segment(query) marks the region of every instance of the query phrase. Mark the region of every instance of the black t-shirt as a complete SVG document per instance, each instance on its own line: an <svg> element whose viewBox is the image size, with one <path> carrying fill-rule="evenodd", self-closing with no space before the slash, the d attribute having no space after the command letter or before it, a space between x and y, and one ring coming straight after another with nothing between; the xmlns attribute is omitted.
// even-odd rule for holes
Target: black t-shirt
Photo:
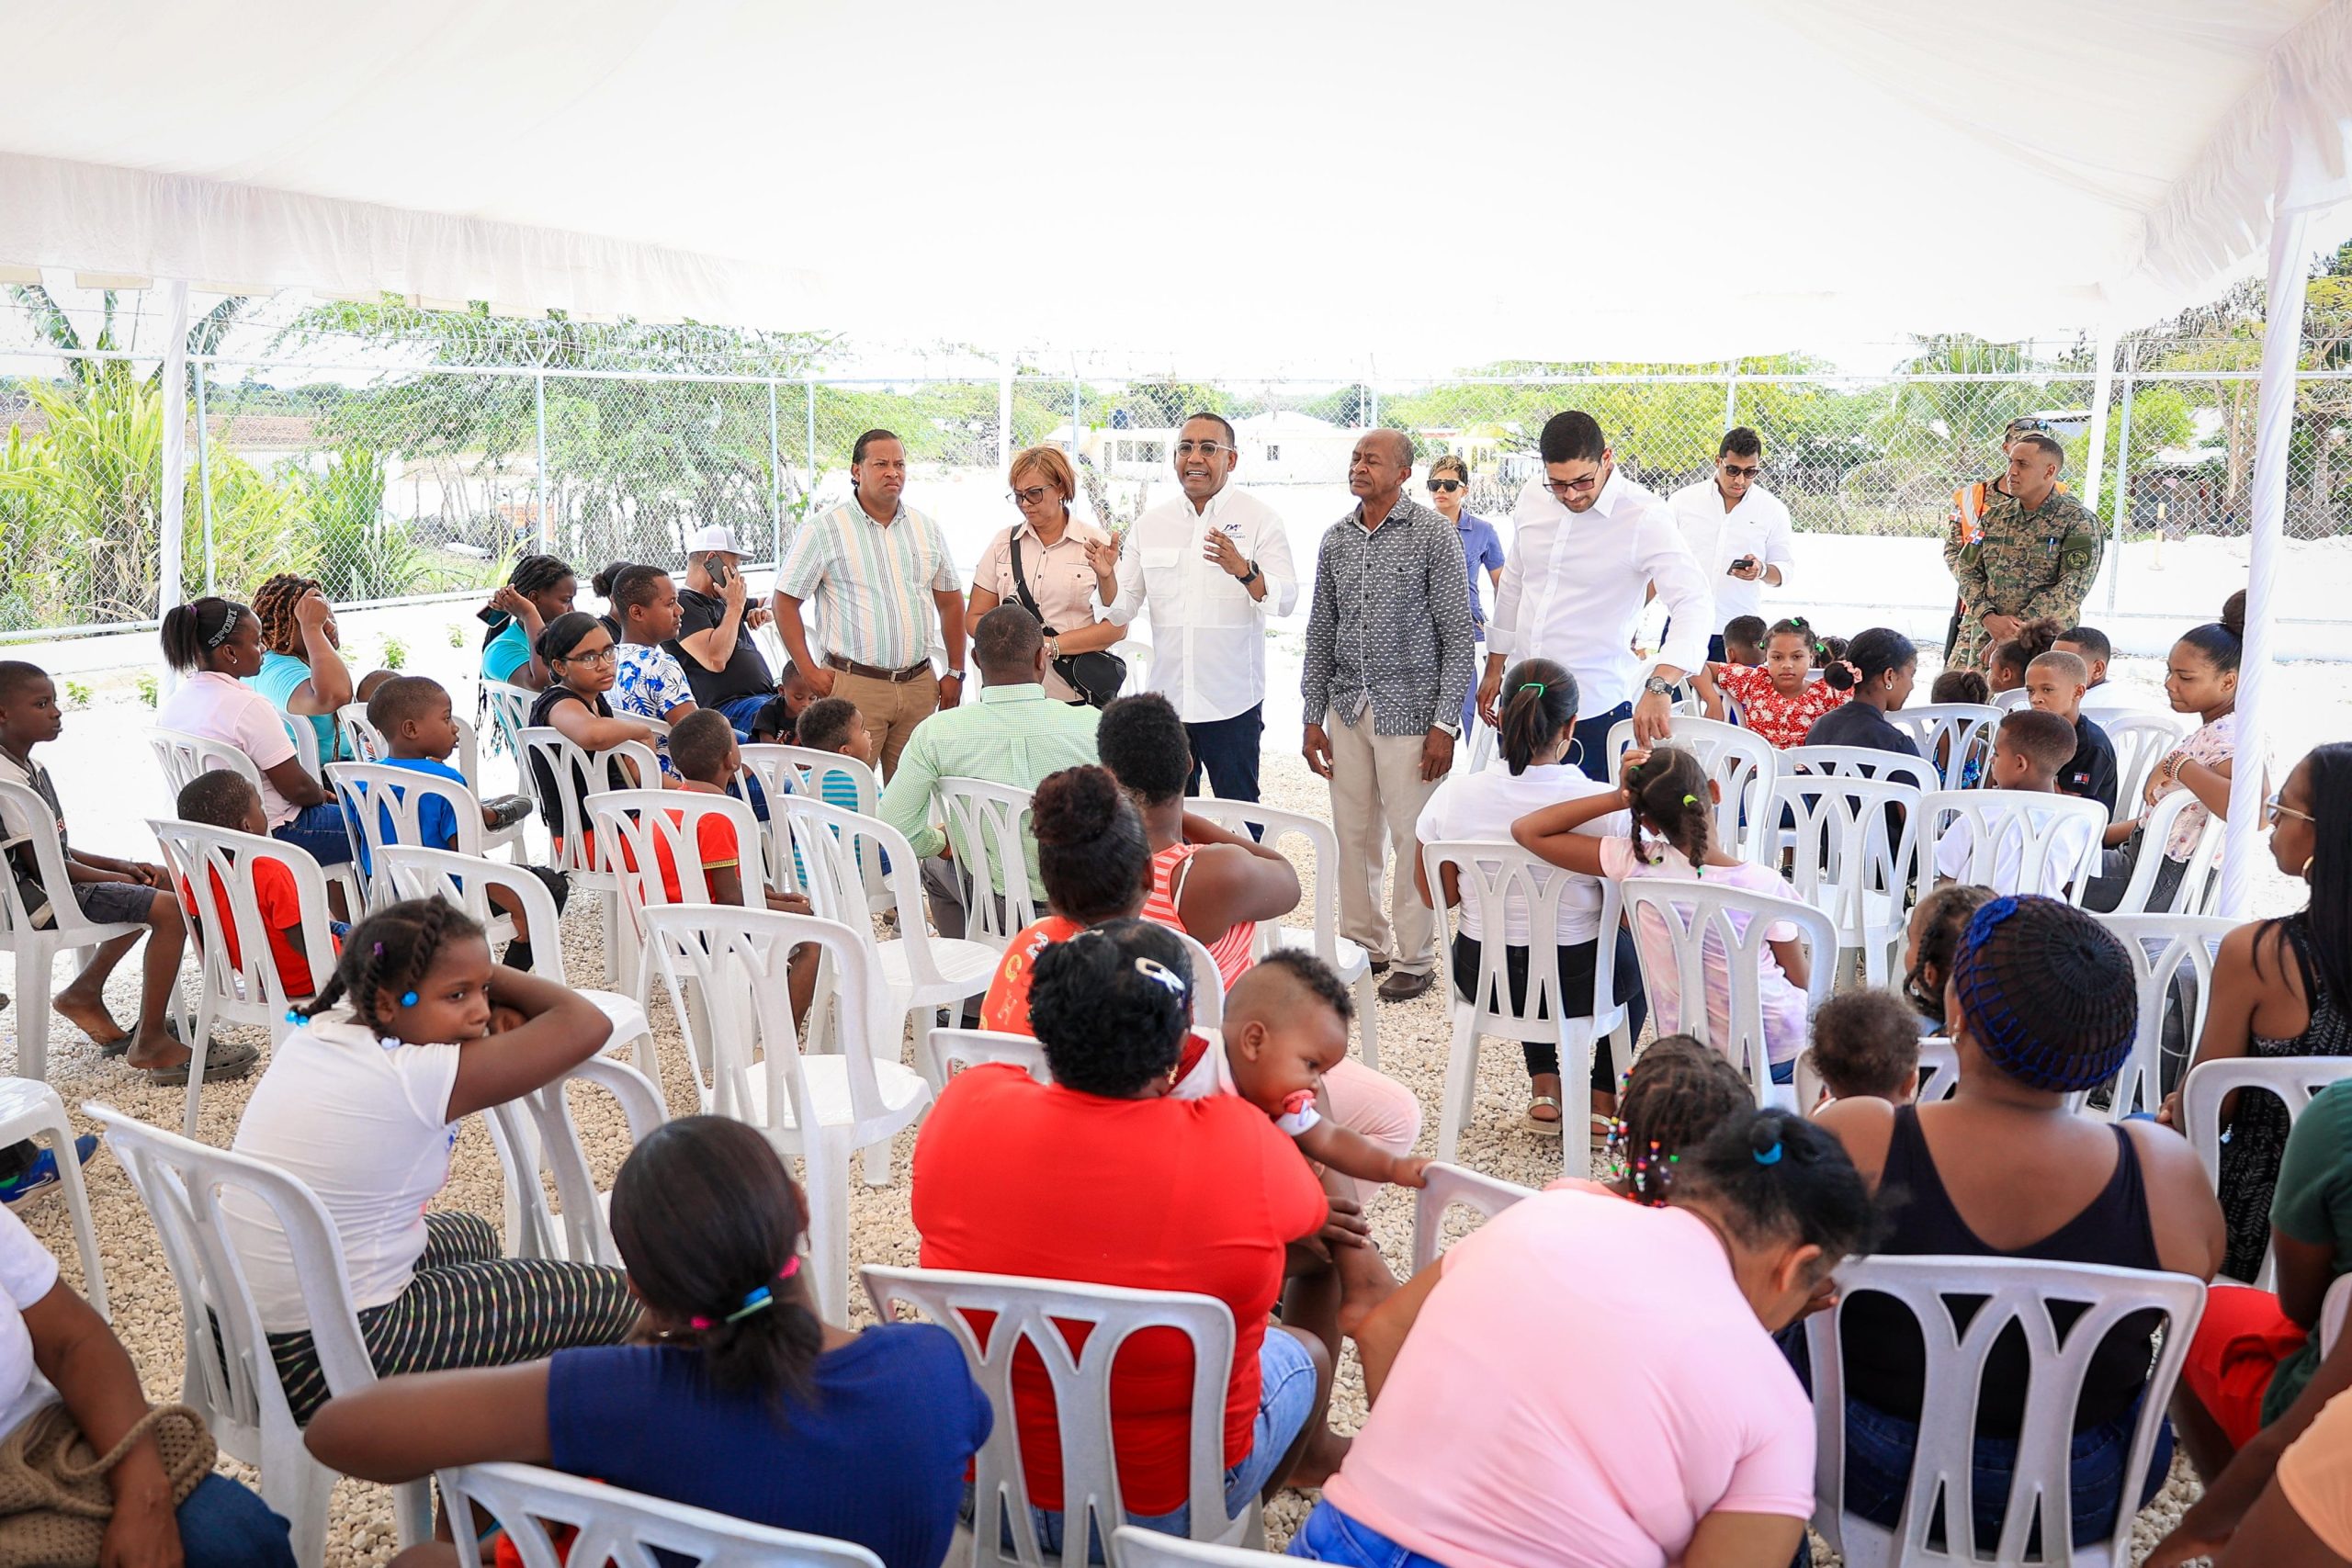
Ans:
<svg viewBox="0 0 2352 1568"><path fill-rule="evenodd" d="M541 815L552 836L560 839L568 835L562 793L558 790L552 766L536 751L529 756L534 789L541 807ZM582 703L599 717L616 716L602 694L592 702L560 682L544 689L534 701L528 717L529 728L551 727L551 712L565 702ZM632 786L617 759L607 758L605 788L622 790ZM575 763L571 769L575 792L583 798L591 791L584 771Z"/></svg>
<svg viewBox="0 0 2352 1568"><path fill-rule="evenodd" d="M734 646L725 668L715 672L707 669L683 648L683 639L720 625L728 610L723 599L682 587L678 592L681 607L680 637L664 645L684 669L697 706L712 707L747 696L774 694L777 684L755 645L745 619L739 619Z"/></svg>
<svg viewBox="0 0 2352 1568"><path fill-rule="evenodd" d="M1804 744L1871 748L1918 758L1918 748L1911 737L1891 724L1881 710L1868 703L1850 700L1818 718L1806 734Z"/></svg>
<svg viewBox="0 0 2352 1568"><path fill-rule="evenodd" d="M2098 801L2112 815L2120 788L2118 765L2112 744L2101 727L2088 717L2078 714L2074 722L2077 741L2077 751L2056 777L2058 792Z"/></svg>

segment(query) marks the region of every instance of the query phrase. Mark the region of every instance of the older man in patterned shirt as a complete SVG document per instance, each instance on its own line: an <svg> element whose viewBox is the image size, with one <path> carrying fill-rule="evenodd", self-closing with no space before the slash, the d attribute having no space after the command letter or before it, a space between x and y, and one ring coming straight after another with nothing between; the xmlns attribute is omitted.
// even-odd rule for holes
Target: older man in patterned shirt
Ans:
<svg viewBox="0 0 2352 1568"><path fill-rule="evenodd" d="M1390 905L1393 923L1380 912L1378 897L1388 842L1409 854L1419 812L1450 768L1475 665L1476 637L1468 598L1466 567L1456 529L1444 517L1403 494L1416 458L1412 441L1399 430L1374 430L1357 442L1348 477L1360 505L1327 531L1319 548L1302 683L1306 758L1311 770L1329 781L1340 853L1340 930L1371 954L1376 971L1395 966L1378 990L1383 1000L1408 1000L1429 989L1435 965L1433 911L1417 897L1409 867L1399 867Z"/></svg>

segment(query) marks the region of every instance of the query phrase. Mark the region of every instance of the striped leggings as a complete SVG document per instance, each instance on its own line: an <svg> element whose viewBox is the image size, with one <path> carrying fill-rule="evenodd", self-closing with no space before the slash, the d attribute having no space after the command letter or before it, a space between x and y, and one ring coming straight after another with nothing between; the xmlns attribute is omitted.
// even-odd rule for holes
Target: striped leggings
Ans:
<svg viewBox="0 0 2352 1568"><path fill-rule="evenodd" d="M595 1265L502 1258L497 1232L490 1223L470 1213L427 1213L428 1244L411 1283L395 1300L357 1314L362 1337L379 1375L512 1364L545 1358L560 1348L620 1343L639 1315L621 1269ZM268 1341L294 1420L305 1424L330 1394L310 1331L271 1334Z"/></svg>

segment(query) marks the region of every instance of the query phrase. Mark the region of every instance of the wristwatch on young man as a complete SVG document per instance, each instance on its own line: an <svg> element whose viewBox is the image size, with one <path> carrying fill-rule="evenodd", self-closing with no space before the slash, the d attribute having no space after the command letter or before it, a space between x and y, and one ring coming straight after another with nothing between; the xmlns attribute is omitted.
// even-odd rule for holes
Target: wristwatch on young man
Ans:
<svg viewBox="0 0 2352 1568"><path fill-rule="evenodd" d="M1645 693L1672 698L1676 694L1677 688L1676 683L1653 673L1644 681L1644 689Z"/></svg>
<svg viewBox="0 0 2352 1568"><path fill-rule="evenodd" d="M1249 571L1238 579L1238 584L1246 588L1260 577L1260 567L1253 558L1247 561Z"/></svg>

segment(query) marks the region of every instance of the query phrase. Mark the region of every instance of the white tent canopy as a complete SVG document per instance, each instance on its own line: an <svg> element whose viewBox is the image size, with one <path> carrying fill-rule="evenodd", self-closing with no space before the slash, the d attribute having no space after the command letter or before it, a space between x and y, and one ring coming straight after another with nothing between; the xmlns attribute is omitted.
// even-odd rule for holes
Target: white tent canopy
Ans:
<svg viewBox="0 0 2352 1568"><path fill-rule="evenodd" d="M2307 0L2054 0L2039 7L1891 6L1877 0L1685 0L1668 7L1474 0L1443 8L1206 1L1178 8L1018 1L885 8L689 0L424 0L390 10L286 0L125 0L17 10L0 117L0 261L250 288L294 285L673 319L1207 353L1328 352L1335 331L1387 360L1486 356L1707 358L1911 327L2004 335L2146 316L2197 294L2262 245L2288 83L2317 129L2352 105L2352 3ZM2342 137L2305 139L2340 175Z"/></svg>
<svg viewBox="0 0 2352 1568"><path fill-rule="evenodd" d="M190 286L401 292L434 299L977 341L1255 354L1351 344L1376 363L1465 364L1487 357L1688 359L1788 348L1866 330L1971 330L1991 336L2138 320L2197 296L2267 244L2272 314L2264 361L2239 755L2256 755L2301 318L2307 215L2344 196L2352 112L2352 0L2051 0L2033 7L1844 0L1682 0L1670 6L1468 0L1445 7L1204 0L1171 8L1029 0L887 7L708 0L421 0L390 9L277 0L121 0L12 12L8 91L0 96L0 265L172 278L175 321ZM2224 908L2243 908L2263 780L2250 766L2233 776ZM165 594L175 594L180 451L166 450Z"/></svg>

